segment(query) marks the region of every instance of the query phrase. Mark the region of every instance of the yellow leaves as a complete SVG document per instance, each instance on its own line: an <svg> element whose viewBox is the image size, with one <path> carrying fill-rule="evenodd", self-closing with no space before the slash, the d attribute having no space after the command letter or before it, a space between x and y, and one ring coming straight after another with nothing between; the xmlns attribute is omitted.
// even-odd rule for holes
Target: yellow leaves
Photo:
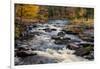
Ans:
<svg viewBox="0 0 100 69"><path fill-rule="evenodd" d="M25 12L24 17L28 18L32 18L36 17L39 10L39 7L37 6L25 6L24 9L24 14Z"/></svg>
<svg viewBox="0 0 100 69"><path fill-rule="evenodd" d="M86 13L86 9L82 8L80 8L79 16L84 16Z"/></svg>
<svg viewBox="0 0 100 69"><path fill-rule="evenodd" d="M20 16L24 18L30 18L31 19L36 17L39 11L39 6L33 5L29 5L25 4L23 5L16 5L16 16L20 17Z"/></svg>

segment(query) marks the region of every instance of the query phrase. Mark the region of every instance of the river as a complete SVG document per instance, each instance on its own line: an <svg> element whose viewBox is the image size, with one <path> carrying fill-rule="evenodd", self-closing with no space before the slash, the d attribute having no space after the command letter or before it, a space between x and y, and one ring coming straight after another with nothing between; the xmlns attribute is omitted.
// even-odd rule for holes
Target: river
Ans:
<svg viewBox="0 0 100 69"><path fill-rule="evenodd" d="M45 24L37 24L37 27L33 27L32 30L29 31L30 33L37 32L40 34L37 34L29 40L23 42L20 46L21 47L27 46L32 49L34 50L28 50L28 52L35 53L38 55L29 56L24 58L16 57L15 58L15 64L18 65L22 65L37 64L41 64L56 63L74 62L83 61L87 61L89 60L82 57L78 56L77 56L74 54L72 54L76 51L75 50L71 50L66 48L67 44L58 44L54 43L55 41L56 40L52 39L53 36L57 36L58 33L61 32L61 31L66 24L68 24L68 21L66 20L52 20L47 23ZM78 37L75 35L65 34L64 37L66 37L70 38L74 40L77 40L81 42L83 41Z"/></svg>

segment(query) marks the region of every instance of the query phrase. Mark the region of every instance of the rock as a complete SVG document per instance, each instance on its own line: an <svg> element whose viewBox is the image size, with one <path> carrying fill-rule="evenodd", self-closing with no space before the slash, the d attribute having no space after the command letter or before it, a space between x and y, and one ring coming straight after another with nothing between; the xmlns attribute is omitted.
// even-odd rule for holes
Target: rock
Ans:
<svg viewBox="0 0 100 69"><path fill-rule="evenodd" d="M18 47L18 51L26 51L30 49L28 47L24 47L20 46L22 47Z"/></svg>
<svg viewBox="0 0 100 69"><path fill-rule="evenodd" d="M79 46L74 43L69 43L71 44L68 44L66 48L73 50L75 50L79 48Z"/></svg>
<svg viewBox="0 0 100 69"><path fill-rule="evenodd" d="M61 31L62 32L58 32L57 36L65 37L63 36L65 36L65 32Z"/></svg>
<svg viewBox="0 0 100 69"><path fill-rule="evenodd" d="M36 31L33 32L32 33L31 31L30 36L39 35L40 35L40 32Z"/></svg>
<svg viewBox="0 0 100 69"><path fill-rule="evenodd" d="M90 60L92 60L94 59L94 51L91 51L89 55L83 57Z"/></svg>
<svg viewBox="0 0 100 69"><path fill-rule="evenodd" d="M90 42L94 42L94 36L92 35L83 34L79 34L79 37L84 41Z"/></svg>
<svg viewBox="0 0 100 69"><path fill-rule="evenodd" d="M38 49L32 48L30 49L33 51Z"/></svg>
<svg viewBox="0 0 100 69"><path fill-rule="evenodd" d="M78 56L82 56L82 57L86 55L89 55L92 50L92 47L84 47L86 48L81 47L77 49L76 49L74 54L76 54Z"/></svg>
<svg viewBox="0 0 100 69"><path fill-rule="evenodd" d="M81 44L81 42L77 44L79 47L80 48L74 48L75 47L73 44L73 48L72 45L69 47L72 47L72 49L76 50L75 51L74 55L75 53L77 56L81 56L84 57L82 56L91 57L88 55L92 52L90 51L94 51L94 44L89 42L82 42Z"/></svg>
<svg viewBox="0 0 100 69"><path fill-rule="evenodd" d="M57 40L56 39L54 43L57 44L67 44L69 41L65 39L61 38L63 39Z"/></svg>
<svg viewBox="0 0 100 69"><path fill-rule="evenodd" d="M17 47L23 43L21 41L16 39L15 42L15 47Z"/></svg>
<svg viewBox="0 0 100 69"><path fill-rule="evenodd" d="M51 39L60 40L60 36L52 36Z"/></svg>
<svg viewBox="0 0 100 69"><path fill-rule="evenodd" d="M61 30L64 31L66 34L70 34L77 35L78 33L73 32L69 30Z"/></svg>
<svg viewBox="0 0 100 69"><path fill-rule="evenodd" d="M23 57L21 58L25 57L37 55L38 54L27 51L18 51L16 54L17 57Z"/></svg>
<svg viewBox="0 0 100 69"><path fill-rule="evenodd" d="M94 42L94 39L93 38L85 37L81 39L88 42Z"/></svg>
<svg viewBox="0 0 100 69"><path fill-rule="evenodd" d="M15 57L14 60L15 61L15 65L18 65L21 61L22 60L18 57Z"/></svg>
<svg viewBox="0 0 100 69"><path fill-rule="evenodd" d="M79 43L80 46L85 47L89 46L92 47L94 46L94 43L86 42L82 43Z"/></svg>
<svg viewBox="0 0 100 69"><path fill-rule="evenodd" d="M53 36L50 38L55 40L54 43L57 44L67 44L71 39L67 37L55 36Z"/></svg>
<svg viewBox="0 0 100 69"><path fill-rule="evenodd" d="M35 28L38 26L35 24L33 24L32 27Z"/></svg>
<svg viewBox="0 0 100 69"><path fill-rule="evenodd" d="M53 43L57 44L61 44L59 45L64 44L66 43L61 41L62 40L57 40Z"/></svg>
<svg viewBox="0 0 100 69"><path fill-rule="evenodd" d="M82 41L75 39L71 39L71 42L76 43L74 42L80 43Z"/></svg>
<svg viewBox="0 0 100 69"><path fill-rule="evenodd" d="M66 40L70 41L72 39L68 37L64 37L63 40Z"/></svg>
<svg viewBox="0 0 100 69"><path fill-rule="evenodd" d="M58 29L51 29L52 31L56 31Z"/></svg>
<svg viewBox="0 0 100 69"><path fill-rule="evenodd" d="M45 32L51 32L53 31L49 28L46 28L42 30L45 30Z"/></svg>
<svg viewBox="0 0 100 69"><path fill-rule="evenodd" d="M28 31L32 30L33 26L32 25L28 25L26 26L27 30Z"/></svg>

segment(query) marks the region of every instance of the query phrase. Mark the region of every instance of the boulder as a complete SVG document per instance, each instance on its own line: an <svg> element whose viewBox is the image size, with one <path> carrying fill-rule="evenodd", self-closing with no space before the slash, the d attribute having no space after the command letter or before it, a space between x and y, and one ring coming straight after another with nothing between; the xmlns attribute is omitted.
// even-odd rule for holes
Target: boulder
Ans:
<svg viewBox="0 0 100 69"><path fill-rule="evenodd" d="M51 29L52 31L56 31L58 29Z"/></svg>
<svg viewBox="0 0 100 69"><path fill-rule="evenodd" d="M40 35L40 32L36 31L32 32L29 34L34 36L35 35Z"/></svg>
<svg viewBox="0 0 100 69"><path fill-rule="evenodd" d="M83 34L79 34L79 37L84 41L90 42L94 42L94 36L92 35Z"/></svg>
<svg viewBox="0 0 100 69"><path fill-rule="evenodd" d="M79 33L72 32L74 31L66 30L61 30L63 31L67 34L71 34L76 35Z"/></svg>
<svg viewBox="0 0 100 69"><path fill-rule="evenodd" d="M58 40L60 40L60 36L52 36L51 39Z"/></svg>
<svg viewBox="0 0 100 69"><path fill-rule="evenodd" d="M38 26L35 24L33 24L32 27L35 28Z"/></svg>
<svg viewBox="0 0 100 69"><path fill-rule="evenodd" d="M94 43L86 42L82 43L79 43L80 46L85 47L89 47L87 46L94 47Z"/></svg>
<svg viewBox="0 0 100 69"><path fill-rule="evenodd" d="M94 42L94 39L92 38L87 37L83 37L82 40L89 42Z"/></svg>
<svg viewBox="0 0 100 69"><path fill-rule="evenodd" d="M91 51L89 55L83 57L89 60L93 60L94 58L94 51Z"/></svg>
<svg viewBox="0 0 100 69"><path fill-rule="evenodd" d="M15 42L15 47L17 47L21 45L22 43L20 40L16 39Z"/></svg>
<svg viewBox="0 0 100 69"><path fill-rule="evenodd" d="M80 47L76 44L74 43L70 43L65 47L72 50L75 50L79 48Z"/></svg>
<svg viewBox="0 0 100 69"><path fill-rule="evenodd" d="M86 55L89 55L92 50L92 47L84 47L86 48L81 47L77 49L76 49L74 54L76 54L78 56L82 56L82 57Z"/></svg>
<svg viewBox="0 0 100 69"><path fill-rule="evenodd" d="M45 32L51 32L53 31L49 28L46 28L42 30L45 30Z"/></svg>
<svg viewBox="0 0 100 69"><path fill-rule="evenodd" d="M68 37L64 37L63 40L66 40L70 41L72 39Z"/></svg>
<svg viewBox="0 0 100 69"><path fill-rule="evenodd" d="M57 40L56 39L54 43L57 44L65 44L66 45L69 41L62 38L63 39Z"/></svg>
<svg viewBox="0 0 100 69"><path fill-rule="evenodd" d="M50 38L55 40L54 43L57 44L67 44L71 39L67 37L55 36L53 36Z"/></svg>
<svg viewBox="0 0 100 69"><path fill-rule="evenodd" d="M27 47L21 47L23 46L17 48L19 52L20 51L26 51L30 49Z"/></svg>
<svg viewBox="0 0 100 69"><path fill-rule="evenodd" d="M62 31L60 32L58 32L57 36L59 36L64 37L66 33Z"/></svg>
<svg viewBox="0 0 100 69"><path fill-rule="evenodd" d="M16 51L16 56L19 57L25 58L23 57L25 57L37 55L38 54L27 51L18 51L17 53Z"/></svg>

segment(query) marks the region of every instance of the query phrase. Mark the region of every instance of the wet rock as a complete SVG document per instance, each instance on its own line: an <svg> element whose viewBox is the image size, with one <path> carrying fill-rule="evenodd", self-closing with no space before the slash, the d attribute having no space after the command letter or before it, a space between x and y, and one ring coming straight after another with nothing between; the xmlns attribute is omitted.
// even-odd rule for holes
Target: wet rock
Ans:
<svg viewBox="0 0 100 69"><path fill-rule="evenodd" d="M27 51L18 51L16 54L17 57L23 57L21 58L25 57L37 55L38 54Z"/></svg>
<svg viewBox="0 0 100 69"><path fill-rule="evenodd" d="M82 47L87 47L88 46L93 47L94 45L94 43L86 42L82 43L80 43L78 44Z"/></svg>
<svg viewBox="0 0 100 69"><path fill-rule="evenodd" d="M38 26L35 24L33 24L32 27L35 28Z"/></svg>
<svg viewBox="0 0 100 69"><path fill-rule="evenodd" d="M71 38L71 42L76 43L74 42L79 43L81 42L81 40L73 39L72 39Z"/></svg>
<svg viewBox="0 0 100 69"><path fill-rule="evenodd" d="M35 32L31 32L30 35L34 36L35 35L40 35L40 32L36 31Z"/></svg>
<svg viewBox="0 0 100 69"><path fill-rule="evenodd" d="M76 50L75 51L74 55L75 54L78 56L82 56L80 57L86 56L86 58L89 58L91 56L89 55L91 51L94 51L94 44L92 43L85 42L83 43L75 43L77 44L73 43L70 43L65 47L72 50ZM92 59L93 56L92 55L90 59Z"/></svg>
<svg viewBox="0 0 100 69"><path fill-rule="evenodd" d="M51 29L52 31L56 31L58 29Z"/></svg>
<svg viewBox="0 0 100 69"><path fill-rule="evenodd" d="M86 55L89 55L93 48L89 46L84 48L82 47L81 47L77 49L76 49L74 54L76 54L78 56L82 56L82 57Z"/></svg>
<svg viewBox="0 0 100 69"><path fill-rule="evenodd" d="M26 51L30 49L30 48L26 46L27 47L22 46L17 48L19 52L20 51Z"/></svg>
<svg viewBox="0 0 100 69"><path fill-rule="evenodd" d="M63 31L67 34L71 34L76 35L79 33L72 32L74 31L66 30L61 30Z"/></svg>
<svg viewBox="0 0 100 69"><path fill-rule="evenodd" d="M94 36L92 35L83 34L79 34L79 37L83 40L89 42L94 42Z"/></svg>
<svg viewBox="0 0 100 69"><path fill-rule="evenodd" d="M61 31L60 33L59 31L57 35L63 37L65 36L65 32Z"/></svg>
<svg viewBox="0 0 100 69"><path fill-rule="evenodd" d="M91 51L89 55L83 57L90 60L92 60L94 59L94 51Z"/></svg>
<svg viewBox="0 0 100 69"><path fill-rule="evenodd" d="M75 50L79 48L79 46L77 44L73 43L69 43L66 48L73 50Z"/></svg>
<svg viewBox="0 0 100 69"><path fill-rule="evenodd" d="M57 44L67 44L71 39L67 37L55 36L53 36L50 38L55 40L54 43Z"/></svg>
<svg viewBox="0 0 100 69"><path fill-rule="evenodd" d="M69 41L65 39L61 38L63 39L57 40L56 39L54 43L57 44L67 44Z"/></svg>
<svg viewBox="0 0 100 69"><path fill-rule="evenodd" d="M35 48L31 48L32 51L38 50Z"/></svg>
<svg viewBox="0 0 100 69"><path fill-rule="evenodd" d="M94 42L94 39L92 38L87 37L83 37L82 40L89 42Z"/></svg>
<svg viewBox="0 0 100 69"><path fill-rule="evenodd" d="M60 36L52 36L51 39L60 40Z"/></svg>
<svg viewBox="0 0 100 69"><path fill-rule="evenodd" d="M46 28L42 30L45 30L45 32L51 32L53 31L49 28Z"/></svg>
<svg viewBox="0 0 100 69"><path fill-rule="evenodd" d="M54 36L51 37L51 39L58 40L71 40L71 38L67 37L63 37L54 35Z"/></svg>
<svg viewBox="0 0 100 69"><path fill-rule="evenodd" d="M15 47L17 47L21 45L23 43L21 41L16 39L15 42Z"/></svg>
<svg viewBox="0 0 100 69"><path fill-rule="evenodd" d="M15 61L15 65L16 65L20 64L21 59L19 57L15 57L14 59Z"/></svg>

